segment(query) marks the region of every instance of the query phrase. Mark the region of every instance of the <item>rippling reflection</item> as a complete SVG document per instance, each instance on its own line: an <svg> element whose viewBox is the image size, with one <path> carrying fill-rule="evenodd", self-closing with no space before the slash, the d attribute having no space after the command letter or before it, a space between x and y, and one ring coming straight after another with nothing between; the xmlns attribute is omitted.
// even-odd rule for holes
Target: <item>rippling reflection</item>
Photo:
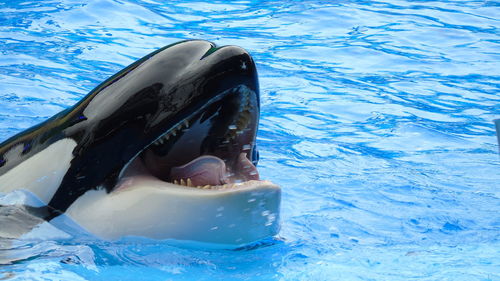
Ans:
<svg viewBox="0 0 500 281"><path fill-rule="evenodd" d="M0 4L0 140L5 139L73 104L99 83L123 67L155 49L182 39L197 38L210 40L222 45L235 44L250 50L258 65L261 83L262 113L259 137L261 176L284 186L282 231L278 240L247 250L217 252L179 248L155 241L125 241L118 243L58 240L24 244L7 250L20 257L19 262L1 267L0 279L33 278L43 275L50 279L109 279L136 280L138 276L153 280L162 279L353 280L498 280L499 194L500 164L492 119L500 118L499 6L493 1L170 1L67 1L9 1Z"/></svg>

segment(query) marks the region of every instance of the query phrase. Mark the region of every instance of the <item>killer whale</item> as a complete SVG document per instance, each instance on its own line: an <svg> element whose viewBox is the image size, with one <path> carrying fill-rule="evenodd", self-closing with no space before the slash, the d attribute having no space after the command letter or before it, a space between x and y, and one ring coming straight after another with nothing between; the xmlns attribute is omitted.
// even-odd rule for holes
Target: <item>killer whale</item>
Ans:
<svg viewBox="0 0 500 281"><path fill-rule="evenodd" d="M219 47L207 41L191 40L169 45L146 56L116 74L97 87L75 105L61 112L44 122L14 136L0 144L0 191L5 193L17 190L28 190L46 204L43 220L55 220L63 213L90 232L105 239L116 239L123 236L141 236L159 239L176 239L239 246L276 234L279 229L280 187L270 182L260 180L257 171L258 154L255 143L260 107L258 79L255 64L248 52L236 46Z"/></svg>

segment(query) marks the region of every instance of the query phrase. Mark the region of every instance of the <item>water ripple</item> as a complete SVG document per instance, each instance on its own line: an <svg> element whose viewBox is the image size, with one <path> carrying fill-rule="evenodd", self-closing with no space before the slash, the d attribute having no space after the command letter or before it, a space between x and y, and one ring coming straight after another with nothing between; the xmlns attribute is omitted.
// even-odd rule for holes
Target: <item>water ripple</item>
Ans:
<svg viewBox="0 0 500 281"><path fill-rule="evenodd" d="M260 76L262 112L258 143L261 150L261 176L283 185L282 230L279 237L283 242L236 252L217 252L181 249L158 242L125 242L121 243L48 241L40 244L26 244L22 250L8 249L23 257L21 262L3 268L0 278L21 279L43 275L53 279L147 279L212 280L216 279L287 280L498 280L498 256L500 164L492 119L500 118L500 18L500 7L496 1L257 1L222 1L90 0L52 0L39 2L5 1L0 4L0 139L4 140L13 134L39 122L77 101L100 82L130 63L155 49L182 39L199 38L222 44L236 44L248 49L256 60Z"/></svg>

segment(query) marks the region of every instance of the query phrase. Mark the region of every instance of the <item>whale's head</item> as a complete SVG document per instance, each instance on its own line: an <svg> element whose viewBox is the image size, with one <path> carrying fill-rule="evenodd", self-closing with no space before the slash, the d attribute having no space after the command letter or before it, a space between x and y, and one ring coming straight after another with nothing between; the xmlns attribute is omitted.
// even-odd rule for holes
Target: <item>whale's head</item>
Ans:
<svg viewBox="0 0 500 281"><path fill-rule="evenodd" d="M276 234L279 228L280 188L268 181L260 180L256 165L258 161L256 138L259 116L259 89L256 68L251 56L243 49L233 46L218 47L206 41L185 41L164 48L149 55L107 80L65 114L64 118L77 121L62 129L65 136L76 141L71 165L49 205L60 210L66 210L67 214L85 228L101 237L113 239L128 235L164 239L173 239L232 245L241 245Z"/></svg>
<svg viewBox="0 0 500 281"><path fill-rule="evenodd" d="M254 62L248 53L239 47L229 46L218 48L206 42L190 41L167 48L172 52L176 51L175 55L165 54L165 59L159 61L157 75L169 77L173 80L155 84L145 91L139 91L141 102L134 102L133 108L142 110L140 124L144 140L141 141L139 157L144 167L154 176L164 181L206 189L258 179L258 174L255 166L258 160L258 154L255 143L259 114L259 94L257 74ZM121 172L131 172L129 168Z"/></svg>
<svg viewBox="0 0 500 281"><path fill-rule="evenodd" d="M218 47L207 41L183 41L158 50L139 60L102 83L74 106L0 144L0 193L23 188L37 195L52 211L44 218L55 221L63 211L86 229L100 237L114 239L124 236L140 236L158 239L175 239L238 246L276 234L279 228L280 188L268 181L260 180L256 166L258 159L256 136L259 117L259 91L256 67L250 55L243 49L233 46Z"/></svg>

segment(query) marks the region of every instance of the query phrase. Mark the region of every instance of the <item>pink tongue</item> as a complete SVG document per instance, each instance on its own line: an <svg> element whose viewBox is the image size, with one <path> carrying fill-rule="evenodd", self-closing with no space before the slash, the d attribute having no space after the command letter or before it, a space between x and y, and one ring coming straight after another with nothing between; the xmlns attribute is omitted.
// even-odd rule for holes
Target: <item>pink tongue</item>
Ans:
<svg viewBox="0 0 500 281"><path fill-rule="evenodd" d="M240 153L234 169L228 175L225 163L223 160L217 157L208 155L201 156L182 166L172 167L170 175L170 181L178 180L179 183L182 178L185 182L189 178L193 186L220 185L240 181L255 180L259 180L259 175L257 169L246 156L246 153Z"/></svg>
<svg viewBox="0 0 500 281"><path fill-rule="evenodd" d="M222 185L227 183L226 166L223 160L214 156L204 155L206 156L201 156L184 165L172 168L171 170L170 177L171 181L183 179L186 180L190 178L193 186L216 185Z"/></svg>

